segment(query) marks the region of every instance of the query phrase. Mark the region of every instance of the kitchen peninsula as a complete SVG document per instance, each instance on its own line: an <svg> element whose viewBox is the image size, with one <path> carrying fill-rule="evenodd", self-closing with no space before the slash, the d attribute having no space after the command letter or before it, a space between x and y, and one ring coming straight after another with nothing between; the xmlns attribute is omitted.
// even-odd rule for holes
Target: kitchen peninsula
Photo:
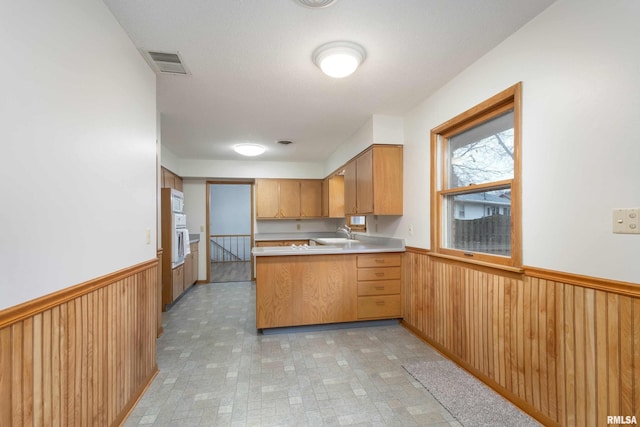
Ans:
<svg viewBox="0 0 640 427"><path fill-rule="evenodd" d="M402 255L405 249L403 240L399 239L355 235L353 241L328 233L256 235L256 246L252 252L256 259L256 325L257 329L397 318L401 318L401 301ZM290 245L282 246L283 242L294 242Z"/></svg>

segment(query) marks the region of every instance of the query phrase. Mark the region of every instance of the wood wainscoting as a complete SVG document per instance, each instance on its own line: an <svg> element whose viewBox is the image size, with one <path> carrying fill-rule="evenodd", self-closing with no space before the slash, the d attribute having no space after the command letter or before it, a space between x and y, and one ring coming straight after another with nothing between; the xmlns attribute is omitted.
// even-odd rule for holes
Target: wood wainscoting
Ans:
<svg viewBox="0 0 640 427"><path fill-rule="evenodd" d="M37 426L112 426L121 424L140 396L157 373L156 348L158 299L157 260L151 261L87 282L0 312L0 422L0 426L32 425Z"/></svg>
<svg viewBox="0 0 640 427"><path fill-rule="evenodd" d="M579 426L607 425L607 416L640 416L640 285L602 280L525 267L522 274L437 257L422 249L408 248L404 259L403 324L410 330L546 425Z"/></svg>

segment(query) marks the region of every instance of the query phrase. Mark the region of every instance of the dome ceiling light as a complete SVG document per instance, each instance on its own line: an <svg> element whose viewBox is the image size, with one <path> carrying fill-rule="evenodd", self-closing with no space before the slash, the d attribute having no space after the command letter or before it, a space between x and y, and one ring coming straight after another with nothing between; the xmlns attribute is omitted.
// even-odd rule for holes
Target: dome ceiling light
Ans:
<svg viewBox="0 0 640 427"><path fill-rule="evenodd" d="M342 78L348 76L353 73L366 58L366 52L363 47L355 43L344 41L337 41L324 44L320 46L313 52L312 57L314 63L326 74L331 77L338 78Z"/></svg>
<svg viewBox="0 0 640 427"><path fill-rule="evenodd" d="M305 7L312 8L324 8L329 6L333 4L337 0L296 0L296 2Z"/></svg>
<svg viewBox="0 0 640 427"><path fill-rule="evenodd" d="M256 144L246 143L241 144L234 145L234 151L244 156L249 156L251 157L260 155L264 153L266 149L262 145Z"/></svg>

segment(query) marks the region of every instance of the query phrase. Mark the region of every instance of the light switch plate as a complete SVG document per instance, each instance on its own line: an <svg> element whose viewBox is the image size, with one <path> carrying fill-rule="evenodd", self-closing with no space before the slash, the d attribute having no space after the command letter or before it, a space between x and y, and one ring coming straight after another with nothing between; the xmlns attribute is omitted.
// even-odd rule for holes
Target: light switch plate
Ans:
<svg viewBox="0 0 640 427"><path fill-rule="evenodd" d="M624 234L640 234L640 208L619 208L613 210L613 220L612 225L613 229L613 233Z"/></svg>

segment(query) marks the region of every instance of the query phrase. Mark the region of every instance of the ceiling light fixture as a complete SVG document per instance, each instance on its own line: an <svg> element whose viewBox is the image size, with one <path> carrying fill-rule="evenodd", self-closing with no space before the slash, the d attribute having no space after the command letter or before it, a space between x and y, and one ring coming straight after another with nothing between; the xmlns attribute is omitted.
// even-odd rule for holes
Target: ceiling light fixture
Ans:
<svg viewBox="0 0 640 427"><path fill-rule="evenodd" d="M299 4L305 7L312 8L324 8L329 6L333 4L336 0L296 0Z"/></svg>
<svg viewBox="0 0 640 427"><path fill-rule="evenodd" d="M246 143L241 144L234 145L234 150L238 153L244 156L251 156L251 157L260 155L264 153L266 149L262 145L256 144Z"/></svg>
<svg viewBox="0 0 640 427"><path fill-rule="evenodd" d="M327 75L336 78L343 78L353 73L366 58L366 51L359 45L355 43L344 41L337 41L324 44L317 48L313 53L312 58L314 63Z"/></svg>

